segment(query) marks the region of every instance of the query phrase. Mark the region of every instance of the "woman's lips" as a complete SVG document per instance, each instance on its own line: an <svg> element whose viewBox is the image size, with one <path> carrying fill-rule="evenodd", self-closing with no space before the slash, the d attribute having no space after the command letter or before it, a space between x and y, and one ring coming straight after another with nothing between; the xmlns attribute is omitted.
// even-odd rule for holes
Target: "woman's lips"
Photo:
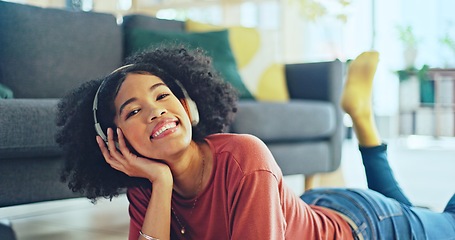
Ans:
<svg viewBox="0 0 455 240"><path fill-rule="evenodd" d="M166 136L176 131L178 126L178 121L174 120L170 121L166 121L158 123L155 127L152 132L151 139L158 139Z"/></svg>

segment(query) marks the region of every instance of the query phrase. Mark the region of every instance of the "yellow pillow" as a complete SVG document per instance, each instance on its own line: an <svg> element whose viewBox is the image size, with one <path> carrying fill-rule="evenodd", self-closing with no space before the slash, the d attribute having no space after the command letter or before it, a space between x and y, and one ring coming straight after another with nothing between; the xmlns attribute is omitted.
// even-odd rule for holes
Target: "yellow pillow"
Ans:
<svg viewBox="0 0 455 240"><path fill-rule="evenodd" d="M227 27L229 34L229 41L238 66L240 75L241 75L245 85L248 89L258 100L271 101L287 101L289 98L285 78L284 65L275 63L273 47L273 43L266 43L270 38L264 33L262 33L256 29L237 26ZM202 32L226 29L226 27L202 23L190 20L187 20L185 25L187 31L194 32Z"/></svg>
<svg viewBox="0 0 455 240"><path fill-rule="evenodd" d="M267 101L284 102L289 100L289 96L286 81L284 75L284 65L276 63L269 66L262 75L259 81L256 94L256 99L258 100Z"/></svg>

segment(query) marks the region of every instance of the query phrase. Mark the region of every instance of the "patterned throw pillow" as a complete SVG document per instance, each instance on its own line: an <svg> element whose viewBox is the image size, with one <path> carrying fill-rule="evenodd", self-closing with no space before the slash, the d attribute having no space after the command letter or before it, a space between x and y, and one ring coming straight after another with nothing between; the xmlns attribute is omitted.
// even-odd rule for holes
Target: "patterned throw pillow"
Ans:
<svg viewBox="0 0 455 240"><path fill-rule="evenodd" d="M187 20L185 23L186 30L190 32L205 32L226 29L229 31L229 39L233 53L237 62L240 74L242 76L243 82L250 92L252 92L257 100L270 101L279 101L281 102L289 100L289 96L286 83L284 65L279 63L275 62L275 56L273 47L271 47L272 43L266 41L270 40L265 33L261 32L256 29L237 26L229 27L225 27L213 25Z"/></svg>

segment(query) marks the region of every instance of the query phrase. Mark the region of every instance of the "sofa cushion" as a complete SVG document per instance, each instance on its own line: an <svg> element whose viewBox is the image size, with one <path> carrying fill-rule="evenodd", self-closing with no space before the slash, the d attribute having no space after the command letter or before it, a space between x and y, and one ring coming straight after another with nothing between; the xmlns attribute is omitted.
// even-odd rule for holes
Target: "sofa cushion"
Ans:
<svg viewBox="0 0 455 240"><path fill-rule="evenodd" d="M335 130L337 118L334 106L329 102L306 100L292 100L287 103L271 102L240 101L237 115L235 120L231 127L232 132L253 134L268 143L287 141L322 139L329 137Z"/></svg>
<svg viewBox="0 0 455 240"><path fill-rule="evenodd" d="M57 99L8 99L4 100L0 100L0 111L2 116L0 119L0 159L51 156L57 156L61 153L59 147L54 140L57 128L55 122Z"/></svg>
<svg viewBox="0 0 455 240"><path fill-rule="evenodd" d="M245 98L252 99L252 96L243 83L238 71L236 62L231 50L228 37L228 31L226 30L198 33L192 33L167 31L145 30L147 29L133 28L125 32L125 49L128 54L132 54L138 51L144 50L151 47L161 45L164 43L171 43L184 44L191 48L199 48L204 49L213 60L213 66L227 82L231 83L238 91L241 98Z"/></svg>
<svg viewBox="0 0 455 240"><path fill-rule="evenodd" d="M68 90L78 86L83 82L103 76L119 66L122 61L122 34L121 27L117 25L116 18L112 15L99 13L73 12L59 9L43 8L0 1L0 82L9 87L13 91L16 98L53 98L62 97Z"/></svg>

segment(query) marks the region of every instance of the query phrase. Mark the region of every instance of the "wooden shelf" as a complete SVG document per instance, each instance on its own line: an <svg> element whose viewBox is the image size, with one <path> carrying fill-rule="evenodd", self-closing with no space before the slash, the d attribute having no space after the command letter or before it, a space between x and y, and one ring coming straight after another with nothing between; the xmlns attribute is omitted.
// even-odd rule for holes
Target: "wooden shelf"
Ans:
<svg viewBox="0 0 455 240"><path fill-rule="evenodd" d="M420 83L417 77L412 77L405 82L401 82L400 87L400 134L431 135L435 137L448 136L455 136L455 69L449 69L433 68L428 71L431 83L433 98L431 102L421 102L421 97L420 93L421 89Z"/></svg>

